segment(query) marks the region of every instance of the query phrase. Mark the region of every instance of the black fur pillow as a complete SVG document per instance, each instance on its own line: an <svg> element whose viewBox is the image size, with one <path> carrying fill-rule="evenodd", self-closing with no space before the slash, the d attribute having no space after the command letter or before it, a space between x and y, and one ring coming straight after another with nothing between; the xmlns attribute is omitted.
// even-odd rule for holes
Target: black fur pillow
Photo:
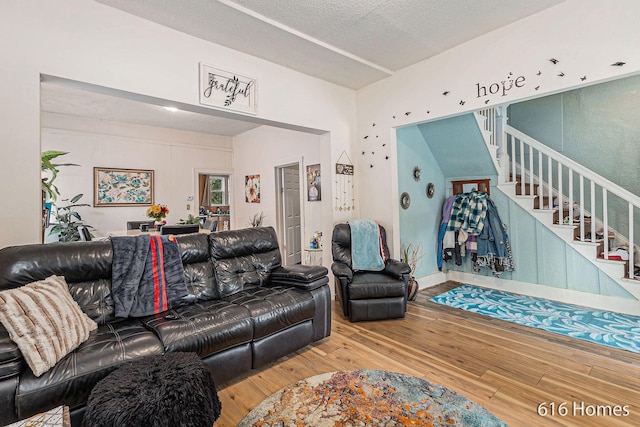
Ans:
<svg viewBox="0 0 640 427"><path fill-rule="evenodd" d="M83 421L84 427L141 427L145 426L162 427L211 427L221 412L221 403L217 395L215 385L207 366L195 353L168 353L164 355L149 356L122 366L97 383L90 395Z"/></svg>

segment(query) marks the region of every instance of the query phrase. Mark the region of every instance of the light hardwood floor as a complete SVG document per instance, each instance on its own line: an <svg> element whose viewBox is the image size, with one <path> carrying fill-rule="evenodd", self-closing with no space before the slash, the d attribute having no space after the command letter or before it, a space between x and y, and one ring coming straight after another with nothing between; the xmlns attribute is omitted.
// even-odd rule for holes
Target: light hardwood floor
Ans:
<svg viewBox="0 0 640 427"><path fill-rule="evenodd" d="M350 323L341 315L338 303L334 302L332 334L323 341L307 347L261 370L224 385L217 391L223 406L221 418L216 422L215 427L233 427L256 405L275 391L300 379L327 372L356 369L383 369L416 376L449 388L477 402L512 426L640 426L640 355L498 320L433 303L428 298L460 285L454 282L448 282L419 292L416 301L410 302L405 319L371 322ZM617 409L620 415L600 416L592 414ZM537 414L538 406L544 403L548 413L545 418Z"/></svg>

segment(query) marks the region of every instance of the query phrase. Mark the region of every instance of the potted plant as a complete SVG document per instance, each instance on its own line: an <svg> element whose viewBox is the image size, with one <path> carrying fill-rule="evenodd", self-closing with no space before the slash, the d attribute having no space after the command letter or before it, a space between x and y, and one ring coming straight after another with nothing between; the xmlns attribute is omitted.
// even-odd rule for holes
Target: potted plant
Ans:
<svg viewBox="0 0 640 427"><path fill-rule="evenodd" d="M178 222L178 224L198 224L202 227L202 222L200 218L200 217L192 215L193 214L188 214L188 216L185 220L181 218Z"/></svg>
<svg viewBox="0 0 640 427"><path fill-rule="evenodd" d="M58 234L58 240L62 242L82 241L81 237L79 227L83 226L88 229L94 228L93 227L84 223L80 215L76 210L76 208L91 205L77 202L83 197L82 192L70 199L62 199L63 202L70 202L62 206L56 206L56 223L52 226L49 235Z"/></svg>
<svg viewBox="0 0 640 427"><path fill-rule="evenodd" d="M422 244L421 242L414 246L413 243L403 244L401 248L401 260L409 265L411 269L408 286L408 300L416 300L419 285L415 277L415 271L420 260L424 255L422 249Z"/></svg>
<svg viewBox="0 0 640 427"><path fill-rule="evenodd" d="M261 213L257 213L252 217L250 219L249 225L252 227L259 227L261 226L263 221L266 216L263 212L259 212Z"/></svg>
<svg viewBox="0 0 640 427"><path fill-rule="evenodd" d="M42 183L45 201L55 201L60 194L60 193L54 182L59 172L58 166L79 166L78 164L70 163L53 163L52 160L60 156L68 154L68 152L53 150L49 150L41 153L41 161Z"/></svg>

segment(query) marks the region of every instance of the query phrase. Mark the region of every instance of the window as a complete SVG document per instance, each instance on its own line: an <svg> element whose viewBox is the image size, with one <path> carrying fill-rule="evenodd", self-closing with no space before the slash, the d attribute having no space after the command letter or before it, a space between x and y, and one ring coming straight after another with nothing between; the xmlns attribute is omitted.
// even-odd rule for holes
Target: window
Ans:
<svg viewBox="0 0 640 427"><path fill-rule="evenodd" d="M209 199L209 206L228 205L228 176L218 176L208 175Z"/></svg>

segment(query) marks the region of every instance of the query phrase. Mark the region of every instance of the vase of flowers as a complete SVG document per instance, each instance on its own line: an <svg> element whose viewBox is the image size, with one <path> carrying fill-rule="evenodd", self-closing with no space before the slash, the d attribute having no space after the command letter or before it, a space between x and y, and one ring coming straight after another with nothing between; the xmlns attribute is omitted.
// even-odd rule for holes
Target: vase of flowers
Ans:
<svg viewBox="0 0 640 427"><path fill-rule="evenodd" d="M164 219L168 214L169 212L168 206L160 204L156 204L149 207L146 212L147 217L154 219L155 223L155 229L158 230L163 225L167 223Z"/></svg>

